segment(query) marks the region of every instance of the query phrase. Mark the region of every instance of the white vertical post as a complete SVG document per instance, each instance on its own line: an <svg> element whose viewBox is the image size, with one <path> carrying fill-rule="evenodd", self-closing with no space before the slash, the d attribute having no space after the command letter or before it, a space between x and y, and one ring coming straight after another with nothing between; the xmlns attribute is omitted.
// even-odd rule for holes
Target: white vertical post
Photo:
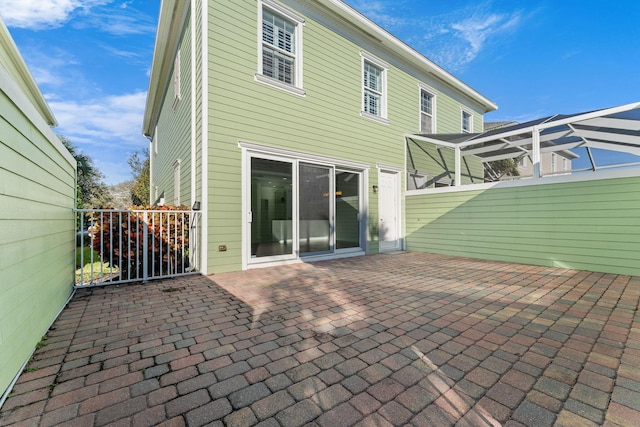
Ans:
<svg viewBox="0 0 640 427"><path fill-rule="evenodd" d="M533 173L533 178L538 180L541 176L541 154L540 135L540 131L538 127L534 125L532 132L532 151Z"/></svg>
<svg viewBox="0 0 640 427"><path fill-rule="evenodd" d="M201 26L202 50L201 65L202 75L201 100L202 104L201 111L201 135L202 139L201 144L202 155L201 162L202 197L201 208L201 229L199 235L201 246L201 256L200 261L201 273L205 275L208 274L208 172L208 137L209 89L209 71L208 42L209 38L208 13L208 9L209 1L201 1L202 9L202 22Z"/></svg>
<svg viewBox="0 0 640 427"><path fill-rule="evenodd" d="M143 213L143 281L147 281L148 277L148 255L149 251L148 242L148 212L145 210Z"/></svg>
<svg viewBox="0 0 640 427"><path fill-rule="evenodd" d="M454 150L455 154L455 178L454 185L457 186L461 186L461 151L460 146L456 145Z"/></svg>

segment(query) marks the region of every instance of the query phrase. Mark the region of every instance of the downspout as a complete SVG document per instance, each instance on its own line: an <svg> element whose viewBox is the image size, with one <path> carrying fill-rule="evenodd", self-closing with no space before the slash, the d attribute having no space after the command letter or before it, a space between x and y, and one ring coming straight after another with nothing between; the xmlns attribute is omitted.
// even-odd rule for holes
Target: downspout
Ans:
<svg viewBox="0 0 640 427"><path fill-rule="evenodd" d="M201 272L206 275L208 272L208 88L208 0L201 0L202 10L202 27L201 31L202 45L202 56L201 60L202 78L202 89L201 123L202 129L201 133L202 139L201 143L202 155L201 159L202 167L201 176L202 182L201 186L202 194L202 206L201 249Z"/></svg>
<svg viewBox="0 0 640 427"><path fill-rule="evenodd" d="M154 149L153 144L153 139L157 137L157 125L154 128L154 134L151 136L146 136L149 141L149 206L153 205L155 201L153 195L153 181L152 177Z"/></svg>
<svg viewBox="0 0 640 427"><path fill-rule="evenodd" d="M456 145L454 149L455 155L455 179L454 184L456 187L462 185L461 180L461 150L459 146L460 145Z"/></svg>
<svg viewBox="0 0 640 427"><path fill-rule="evenodd" d="M196 192L196 136L196 111L197 107L196 102L196 30L196 2L193 0L190 5L191 37L191 112L191 187L190 202L192 207L197 197Z"/></svg>

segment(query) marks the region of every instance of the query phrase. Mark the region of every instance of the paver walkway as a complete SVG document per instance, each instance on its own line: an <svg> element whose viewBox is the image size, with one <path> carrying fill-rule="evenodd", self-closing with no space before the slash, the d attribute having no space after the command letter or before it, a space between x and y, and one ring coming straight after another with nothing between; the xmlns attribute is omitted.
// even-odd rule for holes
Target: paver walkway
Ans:
<svg viewBox="0 0 640 427"><path fill-rule="evenodd" d="M397 253L134 285L80 290L56 322L2 408L0 425L142 426L146 425L313 426L521 426L640 425L640 278L484 261L419 253Z"/></svg>

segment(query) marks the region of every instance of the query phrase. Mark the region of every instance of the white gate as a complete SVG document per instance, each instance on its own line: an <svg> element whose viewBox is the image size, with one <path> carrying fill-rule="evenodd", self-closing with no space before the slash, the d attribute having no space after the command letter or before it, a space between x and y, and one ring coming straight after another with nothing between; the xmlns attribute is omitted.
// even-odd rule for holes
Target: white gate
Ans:
<svg viewBox="0 0 640 427"><path fill-rule="evenodd" d="M75 287L96 286L159 279L199 273L200 265L200 252L199 248L201 211L173 210L160 208L152 210L77 209L77 215Z"/></svg>

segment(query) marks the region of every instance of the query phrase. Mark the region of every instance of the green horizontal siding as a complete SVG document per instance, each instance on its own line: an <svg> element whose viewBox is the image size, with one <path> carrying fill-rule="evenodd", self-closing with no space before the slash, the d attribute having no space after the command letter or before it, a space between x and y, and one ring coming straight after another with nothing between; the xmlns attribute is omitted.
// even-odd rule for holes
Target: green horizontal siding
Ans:
<svg viewBox="0 0 640 427"><path fill-rule="evenodd" d="M190 14L187 14L187 21L184 26L179 44L180 54L180 100L174 105L176 96L173 83L176 70L172 70L167 90L164 99L157 128L158 154L150 153L153 157L152 186L158 188L158 197L164 194L165 204L172 205L174 200L174 164L179 158L180 162L180 204L190 206L192 205L191 196L191 111L192 107L191 96L191 29Z"/></svg>
<svg viewBox="0 0 640 427"><path fill-rule="evenodd" d="M55 138L52 133L40 131L47 127L40 117L29 117L0 89L0 237L0 337L0 395L4 392L60 310L72 291L75 260L74 251L74 236L75 168L56 147L62 145L47 138Z"/></svg>
<svg viewBox="0 0 640 427"><path fill-rule="evenodd" d="M637 196L640 178L635 177L493 189L407 196L406 204L407 249L412 250L561 267L640 276L640 201Z"/></svg>
<svg viewBox="0 0 640 427"><path fill-rule="evenodd" d="M460 129L462 95L436 81L426 73L402 64L394 55L363 39L362 34L343 22L337 23L311 3L286 1L287 5L306 18L303 33L303 87L307 96L300 97L255 81L258 64L257 31L258 3L249 0L235 2L221 1L209 2L209 181L209 273L240 269L243 247L241 239L242 221L241 155L238 140L370 164L368 191L369 250L377 253L377 195L370 190L377 181L376 163L400 167L404 165L404 134L419 131L419 82L423 81L437 89L438 127L452 132ZM363 49L390 64L387 76L387 106L389 126L360 117L362 106L362 61L360 53ZM218 252L218 245L227 245L227 252Z"/></svg>

